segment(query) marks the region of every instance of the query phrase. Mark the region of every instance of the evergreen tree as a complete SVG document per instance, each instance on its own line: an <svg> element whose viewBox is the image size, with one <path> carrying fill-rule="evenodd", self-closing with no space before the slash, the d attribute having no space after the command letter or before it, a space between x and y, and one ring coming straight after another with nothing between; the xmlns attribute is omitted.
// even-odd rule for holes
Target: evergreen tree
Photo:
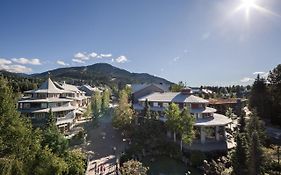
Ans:
<svg viewBox="0 0 281 175"><path fill-rule="evenodd" d="M32 168L32 172L31 174L45 175L49 175L54 174L59 175L68 174L68 166L66 163L63 158L59 157L50 149L49 149L47 145L46 148L45 146L37 157L37 164L33 170Z"/></svg>
<svg viewBox="0 0 281 175"><path fill-rule="evenodd" d="M6 81L0 76L0 160L0 174L31 174L31 170L30 167L33 167L37 152L40 151L40 143L41 139L39 130L32 131L32 127L30 122L25 119L21 117L17 111L16 106L14 102L12 91L10 87L9 88Z"/></svg>
<svg viewBox="0 0 281 175"><path fill-rule="evenodd" d="M239 131L240 133L244 133L246 128L246 123L245 119L246 113L243 111L242 111L240 116L239 119Z"/></svg>
<svg viewBox="0 0 281 175"><path fill-rule="evenodd" d="M151 112L149 103L147 99L146 98L144 109L144 116L146 119L150 119L151 117Z"/></svg>
<svg viewBox="0 0 281 175"><path fill-rule="evenodd" d="M246 136L243 134L238 134L236 138L236 147L234 152L232 156L232 160L233 172L235 175L243 175L247 174L248 170L248 150L248 146Z"/></svg>
<svg viewBox="0 0 281 175"><path fill-rule="evenodd" d="M34 174L47 175L51 174L66 175L71 174L68 164L64 161L66 151L65 144L61 144L61 139L65 140L63 136L59 133L52 115L54 115L50 112L48 123L43 135L40 129L33 129L30 120L20 116L17 111L11 88L7 86L7 82L2 78L0 78L0 175L27 175ZM78 158L74 156L75 162L79 162Z"/></svg>
<svg viewBox="0 0 281 175"><path fill-rule="evenodd" d="M269 103L270 105L270 99L268 95L268 92L265 79L264 78L260 78L260 76L258 75L252 87L249 100L249 105L250 109L256 109L257 114L262 118L269 118L270 116Z"/></svg>
<svg viewBox="0 0 281 175"><path fill-rule="evenodd" d="M249 173L251 175L259 175L263 173L263 153L260 142L259 138L259 134L257 132L253 132L252 134L249 151L249 170L250 168Z"/></svg>
<svg viewBox="0 0 281 175"><path fill-rule="evenodd" d="M281 64L278 65L278 66L271 71L270 70L268 78L269 84L269 91L271 99L271 106L270 110L272 111L271 116L271 120L272 124L276 124L280 126L281 126Z"/></svg>
<svg viewBox="0 0 281 175"><path fill-rule="evenodd" d="M64 155L68 147L68 143L67 139L64 138L63 134L61 134L57 126L56 125L56 121L54 116L52 112L50 110L48 117L48 123L46 128L43 132L43 138L42 143L43 147L44 147L48 146L51 150L54 153L58 155Z"/></svg>
<svg viewBox="0 0 281 175"><path fill-rule="evenodd" d="M250 141L252 136L254 132L258 132L257 133L259 137L260 142L263 144L264 144L266 137L265 131L265 127L264 122L260 120L257 114L254 109L254 111L249 116L250 119L249 120L247 124L247 128L246 126L248 136L248 140Z"/></svg>

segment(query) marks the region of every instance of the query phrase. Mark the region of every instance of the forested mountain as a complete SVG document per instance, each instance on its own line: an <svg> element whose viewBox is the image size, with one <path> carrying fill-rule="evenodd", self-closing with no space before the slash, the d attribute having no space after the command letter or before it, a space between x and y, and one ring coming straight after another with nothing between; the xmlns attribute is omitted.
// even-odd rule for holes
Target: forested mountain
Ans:
<svg viewBox="0 0 281 175"><path fill-rule="evenodd" d="M0 75L2 75L7 79L9 83L13 88L14 91L22 91L31 89L35 87L47 77L49 72L52 79L56 81L65 81L72 84L79 85L85 84L96 85L105 85L119 89L124 87L124 85L134 83L166 83L171 84L171 82L165 79L158 77L145 73L132 73L123 69L118 68L106 63L98 63L88 66L74 67L60 68L48 71L41 73L28 75L24 74L13 73L5 71L0 71Z"/></svg>
<svg viewBox="0 0 281 175"><path fill-rule="evenodd" d="M166 83L170 84L171 82L159 77L153 76L149 74L145 73L132 73L123 69L118 68L106 63L98 63L91 65L87 66L75 67L61 68L52 70L38 74L34 74L29 76L36 78L42 78L47 77L49 71L51 76L54 80L67 81L67 82L79 85L80 84L86 84L84 83L95 85L103 84L111 86L116 84L118 87L123 86L126 84L135 83Z"/></svg>
<svg viewBox="0 0 281 175"><path fill-rule="evenodd" d="M31 77L29 75L20 73L14 73L3 70L0 70L0 76L3 76L7 81L9 86L12 87L13 92L21 92L32 89L36 88L38 84L42 82L44 80L42 79Z"/></svg>

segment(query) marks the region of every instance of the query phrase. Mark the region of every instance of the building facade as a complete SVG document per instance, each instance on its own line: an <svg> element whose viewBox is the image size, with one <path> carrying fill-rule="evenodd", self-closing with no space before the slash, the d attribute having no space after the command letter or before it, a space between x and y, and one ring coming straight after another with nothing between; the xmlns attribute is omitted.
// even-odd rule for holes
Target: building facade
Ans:
<svg viewBox="0 0 281 175"><path fill-rule="evenodd" d="M167 92L169 91L170 85L161 83L162 84L157 84L153 83L149 84L144 83L146 84L133 84L131 85L132 91L132 99L133 103L137 103L138 99L142 97L150 94L154 92L161 92L159 93Z"/></svg>
<svg viewBox="0 0 281 175"><path fill-rule="evenodd" d="M62 133L65 133L71 129L74 125L76 121L78 116L83 114L81 108L86 107L89 102L84 92L78 90L78 89L71 85L55 83L49 78L37 89L23 92L25 93L21 100L18 101L18 109L22 115L26 116L30 118L34 126L43 126L48 121L48 117L51 111L56 120L56 124Z"/></svg>
<svg viewBox="0 0 281 175"><path fill-rule="evenodd" d="M178 105L180 109L187 107L190 109L190 113L194 116L195 120L194 129L195 127L195 137L193 142L191 146L186 146L192 148L190 149L197 148L201 148L198 146L194 146L199 144L203 149L207 148L201 146L210 143L214 144L219 143L214 147L214 151L217 148L224 148L224 146L220 146L221 142L223 144L227 142L227 138L226 127L233 121L226 116L216 113L216 109L209 107L208 106L209 101L199 97L192 95L191 89L185 89L181 92L166 92L162 93L156 92L138 99L138 103L133 104L134 109L140 113L144 110L146 99L149 104L152 111L158 112L159 116L159 120L165 122L167 119L165 115L165 110L172 102Z"/></svg>

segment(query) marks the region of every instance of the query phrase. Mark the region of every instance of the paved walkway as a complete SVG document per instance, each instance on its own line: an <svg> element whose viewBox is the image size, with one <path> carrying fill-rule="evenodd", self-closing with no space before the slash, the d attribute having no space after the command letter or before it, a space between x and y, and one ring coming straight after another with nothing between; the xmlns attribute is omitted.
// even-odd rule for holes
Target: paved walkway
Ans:
<svg viewBox="0 0 281 175"><path fill-rule="evenodd" d="M85 128L87 131L87 141L85 149L88 153L90 159L86 175L114 175L116 169L115 164L116 166L116 157L123 151L125 147L125 143L122 138L119 132L113 128L111 123L112 119L111 115L107 115L100 118L98 122L98 126L94 127L92 122L85 123Z"/></svg>

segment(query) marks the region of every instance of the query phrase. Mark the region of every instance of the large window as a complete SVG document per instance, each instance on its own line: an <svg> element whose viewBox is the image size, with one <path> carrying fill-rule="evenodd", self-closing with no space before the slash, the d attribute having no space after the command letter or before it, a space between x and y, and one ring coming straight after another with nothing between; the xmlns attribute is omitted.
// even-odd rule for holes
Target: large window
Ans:
<svg viewBox="0 0 281 175"><path fill-rule="evenodd" d="M47 96L46 94L42 94L38 93L37 96L37 98L43 99L48 97Z"/></svg>
<svg viewBox="0 0 281 175"><path fill-rule="evenodd" d="M47 103L41 103L41 108L47 108L48 104L47 106Z"/></svg>
<svg viewBox="0 0 281 175"><path fill-rule="evenodd" d="M158 107L158 102L153 102L153 107Z"/></svg>

